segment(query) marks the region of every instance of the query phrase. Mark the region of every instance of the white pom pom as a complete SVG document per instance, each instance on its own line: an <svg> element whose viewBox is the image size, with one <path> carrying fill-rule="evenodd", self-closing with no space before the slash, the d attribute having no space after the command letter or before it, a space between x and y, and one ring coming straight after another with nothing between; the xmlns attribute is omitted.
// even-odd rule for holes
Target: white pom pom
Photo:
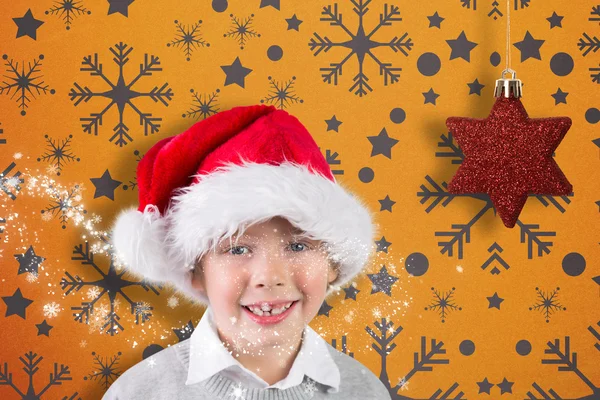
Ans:
<svg viewBox="0 0 600 400"><path fill-rule="evenodd" d="M170 269L167 260L164 239L166 235L165 228L165 219L161 217L158 208L154 205L150 204L145 207L144 214L134 207L121 211L113 224L111 241L117 257L124 262L125 269L135 274L143 276L146 280L157 281L170 281L169 273Z"/></svg>

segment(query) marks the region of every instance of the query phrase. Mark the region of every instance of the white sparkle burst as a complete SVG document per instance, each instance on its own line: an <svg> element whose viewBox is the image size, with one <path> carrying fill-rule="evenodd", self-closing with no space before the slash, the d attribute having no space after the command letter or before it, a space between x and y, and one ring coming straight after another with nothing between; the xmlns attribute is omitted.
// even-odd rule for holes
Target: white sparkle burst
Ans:
<svg viewBox="0 0 600 400"><path fill-rule="evenodd" d="M88 299L92 300L100 296L100 289L97 287L95 286L88 289L87 294Z"/></svg>
<svg viewBox="0 0 600 400"><path fill-rule="evenodd" d="M176 296L172 296L168 298L167 305L171 308L175 308L179 305L179 301L177 297Z"/></svg>
<svg viewBox="0 0 600 400"><path fill-rule="evenodd" d="M305 382L303 383L302 388L306 394L308 394L311 399L314 395L314 393L318 391L315 381L308 377L307 377Z"/></svg>
<svg viewBox="0 0 600 400"><path fill-rule="evenodd" d="M408 387L409 381L406 380L405 377L402 377L398 384L401 390L408 390Z"/></svg>
<svg viewBox="0 0 600 400"><path fill-rule="evenodd" d="M155 364L156 366L156 361L154 357L155 356L150 356L147 361L147 365L151 368L154 368Z"/></svg>
<svg viewBox="0 0 600 400"><path fill-rule="evenodd" d="M28 272L26 275L26 280L30 283L32 283L38 280L38 274L35 272Z"/></svg>
<svg viewBox="0 0 600 400"><path fill-rule="evenodd" d="M242 387L242 383L238 382L237 384L231 387L231 390L228 396L236 400L245 400L245 397L247 389L246 389Z"/></svg>
<svg viewBox="0 0 600 400"><path fill-rule="evenodd" d="M45 317L49 318L56 317L59 312L63 310L60 307L60 305L54 302L47 304L43 306L43 312Z"/></svg>
<svg viewBox="0 0 600 400"><path fill-rule="evenodd" d="M381 312L378 307L374 307L376 308L373 308L372 313L374 317L378 319L379 318L381 317Z"/></svg>

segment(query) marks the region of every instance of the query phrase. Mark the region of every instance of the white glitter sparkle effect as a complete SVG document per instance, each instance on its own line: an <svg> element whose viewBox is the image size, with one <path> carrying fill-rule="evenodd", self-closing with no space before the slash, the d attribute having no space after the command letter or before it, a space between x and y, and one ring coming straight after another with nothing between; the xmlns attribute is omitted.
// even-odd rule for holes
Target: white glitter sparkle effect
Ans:
<svg viewBox="0 0 600 400"><path fill-rule="evenodd" d="M45 317L50 318L56 317L61 310L62 312L62 308L60 308L60 305L54 302L47 304L43 306L43 313Z"/></svg>

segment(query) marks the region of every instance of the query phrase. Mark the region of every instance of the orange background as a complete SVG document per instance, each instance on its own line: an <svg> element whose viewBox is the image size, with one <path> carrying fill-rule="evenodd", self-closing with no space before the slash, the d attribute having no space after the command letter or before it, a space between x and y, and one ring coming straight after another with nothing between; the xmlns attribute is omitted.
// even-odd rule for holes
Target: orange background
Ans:
<svg viewBox="0 0 600 400"><path fill-rule="evenodd" d="M44 13L58 2L9 2L0 14L0 52L22 65L44 56L40 67L44 81L56 93L32 95L25 117L11 93L0 95L0 128L6 143L0 145L0 170L14 162L25 178L48 175L66 189L82 184L81 203L99 231L107 228L120 209L137 204L137 190L130 187L138 160L156 141L182 132L197 120L181 116L194 105L191 90L206 95L219 89L218 110L258 103L271 92L269 77L283 84L294 77L294 92L303 102L292 102L285 108L303 122L322 149L339 153L338 181L364 199L376 216L389 245L356 280L357 300L344 299L344 291L329 298L330 314L317 316L310 325L330 343L345 336L349 352L384 380L395 398L429 398L438 390L470 398L500 398L498 385L488 394L479 393L477 382L514 382L511 393L503 393L501 398L524 398L529 392L541 399L537 386L569 399L590 396L600 385L599 316L600 288L593 278L600 275L598 241L599 160L598 125L585 120L586 111L599 105L598 84L591 81L591 69L598 66L599 51L584 55L576 45L583 33L598 36L598 22L591 21L593 1L550 2L531 0L530 6L511 11L511 43L523 40L527 31L543 42L540 60L531 58L521 62L518 49L511 45L512 65L525 85L522 100L531 117L571 116L573 125L556 151L556 161L574 186L574 196L554 199L565 211L530 196L519 218L525 224L539 224L539 231L552 232L550 252L538 257L535 244L531 259L519 225L509 230L491 209L470 228L470 243L464 243L463 255L442 253L435 232L450 231L453 224L467 224L486 202L465 195L425 212L431 201L423 202L417 193L429 186L427 175L439 184L450 180L458 166L434 153L447 150L439 147L447 116L486 117L493 103L493 87L503 68L506 42L504 14L496 20L487 15L493 6L480 1L477 10L465 8L460 1L390 2L400 7L402 21L381 28L372 39L386 42L407 32L414 44L407 57L384 47L373 50L382 60L402 69L397 83L385 85L377 65L368 57L363 65L373 91L360 98L349 90L358 71L358 59L352 55L336 85L323 82L320 69L342 60L350 51L337 46L314 57L308 45L315 32L336 42L349 39L341 29L319 19L324 6L337 4L346 24L355 32L357 21L350 1L281 1L281 8L260 7L260 1L230 1L226 12L214 12L210 1L133 1L127 14L107 13L109 3L98 0L86 0L82 3L91 13L75 17L69 30L58 16ZM94 325L74 322L71 308L88 300L88 287L64 297L60 283L66 272L91 282L99 276L72 256L74 248L84 242L85 228L68 219L64 230L59 217L43 218L41 211L51 202L47 194L24 188L14 201L1 192L0 218L7 218L1 242L0 297L12 296L18 288L32 302L24 319L16 315L5 316L7 305L0 301L0 366L7 362L15 385L25 391L28 381L18 358L31 351L44 357L34 378L36 390L45 386L54 363L69 365L71 380L50 388L42 398L60 398L76 393L84 399L99 399L107 389L91 376L97 369L92 351L104 358L121 354L116 370L121 373L142 359L143 350L152 343L166 347L179 341L172 329L200 320L203 310L180 299L176 307L169 306L172 290L164 287L158 296L137 286L124 290L134 301L146 301L155 308L149 321L137 326L125 300L119 297L117 310L125 330L112 337ZM119 72L109 48L122 41L133 48L123 73L130 81L148 53L159 57L161 70L139 80L134 88L143 92L167 83L174 93L167 107L146 97L133 100L138 108L162 119L159 132L146 136L136 113L128 106L123 113L133 142L121 147L108 140L120 116L115 107L105 114L97 135L84 133L79 119L101 110L110 102L99 97L75 106L69 95L75 83L99 92L107 90L106 82L80 69L83 58L97 53L105 75L116 81ZM404 390L392 388L413 368L414 355L421 351L421 338L443 342L447 364L432 365L433 371L413 374ZM383 378L381 357L374 350L366 326L380 334L374 324L383 318L402 328L387 359L387 379ZM44 134L61 141L72 134L71 150L81 160L66 163L59 177L50 173L49 163L36 160L48 150ZM562 350L566 336L577 355L577 369L589 380L587 385L575 372L559 371L557 365L542 363L549 343L558 339ZM182 49L166 45L177 36L175 19L189 26L202 19L200 33L211 46L195 48L188 62ZM243 51L235 39L223 35L233 27L229 13L244 19L254 13L253 26L261 37L250 37ZM535 287L549 293L559 286L558 303L567 308L546 320L540 311L528 309L539 300ZM36 279L17 273L19 265L13 255L25 253L30 245L43 260ZM444 323L435 311L425 309L435 301L431 287L444 294L455 287L452 299L462 309L450 311ZM29 8L44 24L37 29L37 38L16 37L17 26L12 19L23 17ZM104 196L95 198L91 178L99 178L106 170L123 185L114 191L114 200ZM366 274L378 273L384 264L389 274L398 278L389 297L383 292L370 294L372 283ZM368 136L377 136L382 129L399 142L391 149L392 157L372 156ZM226 84L222 67L233 63L237 56L251 72L245 79L245 87ZM477 45L470 53L470 62L460 58L450 59L448 40L455 40L463 32ZM574 69L566 76L556 76L549 66L553 54L566 51L574 60ZM441 59L441 70L433 76L424 76L417 67L419 56L432 51ZM429 267L423 276L409 276L405 263L415 252L426 255ZM489 273L498 260L484 270L480 267L493 255L487 251L496 242L504 251L495 253L511 266L497 275ZM585 258L585 270L578 276L567 275L562 263L570 252ZM377 24L385 2L373 1L363 23L370 29ZM272 62L266 53L273 44L283 48L282 60ZM569 93L567 104L557 104L551 96L558 87ZM530 341L533 350L524 357L514 350L520 340ZM390 121L390 111L402 107L407 117L401 124ZM476 80L485 85L481 96L470 95L467 84ZM564 17L561 28L550 28L547 19L555 11ZM286 19L295 14L303 21L298 31L287 29ZM432 88L440 95L436 105L424 103L423 94ZM444 19L440 29L429 27L428 17L437 11ZM49 336L37 335L36 325L45 319L52 327ZM338 132L327 130L325 121L335 115L342 123ZM476 343L473 355L461 354L460 345L467 339ZM496 292L503 300L500 309L489 308L487 298ZM380 210L379 201L388 195L395 203L392 212ZM363 183L358 172L366 167L374 171L374 180ZM62 309L54 316L44 315L44 306L55 302ZM96 264L106 272L110 263L106 255L95 255ZM19 398L9 386L0 386L0 398ZM489 56L496 51L503 57L499 66L492 66ZM109 306L106 295L97 306Z"/></svg>

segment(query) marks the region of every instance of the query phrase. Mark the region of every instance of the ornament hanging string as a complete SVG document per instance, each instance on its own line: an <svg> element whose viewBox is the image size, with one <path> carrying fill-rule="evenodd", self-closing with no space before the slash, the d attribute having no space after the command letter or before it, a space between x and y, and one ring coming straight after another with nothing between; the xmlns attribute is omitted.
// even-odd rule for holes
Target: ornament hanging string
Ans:
<svg viewBox="0 0 600 400"><path fill-rule="evenodd" d="M507 0L506 5L507 3L507 11L506 38L506 71L512 72L512 69L510 67L510 0ZM503 76L501 77L504 77L504 73Z"/></svg>

